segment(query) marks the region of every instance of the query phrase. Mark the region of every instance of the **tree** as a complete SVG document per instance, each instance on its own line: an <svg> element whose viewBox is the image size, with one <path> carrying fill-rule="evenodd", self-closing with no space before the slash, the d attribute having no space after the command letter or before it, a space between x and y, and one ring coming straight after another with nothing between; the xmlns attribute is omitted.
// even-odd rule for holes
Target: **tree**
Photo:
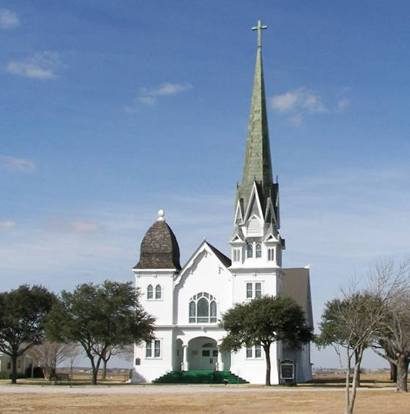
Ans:
<svg viewBox="0 0 410 414"><path fill-rule="evenodd" d="M357 326L355 330L351 330L351 324L347 322L346 318L349 313L354 311L354 309L364 308L370 303L366 303L373 298L368 294L366 295L359 293L355 293L342 299L334 299L326 303L324 309L321 319L320 328L320 335L315 338L315 342L319 348L330 346L334 348L340 359L342 358L341 353L341 348L347 348L352 351L353 362L354 366L358 366L358 370L355 378L356 386L360 386L360 366L364 350L370 345L371 337L369 336L367 341L364 341ZM365 315L363 315L363 322L365 323ZM355 322L359 323L359 319Z"/></svg>
<svg viewBox="0 0 410 414"><path fill-rule="evenodd" d="M43 343L34 346L28 350L28 354L35 360L36 360L43 370L44 377L50 381L55 377L57 366L66 360L70 359L73 354L76 354L77 344L48 341L44 341Z"/></svg>
<svg viewBox="0 0 410 414"><path fill-rule="evenodd" d="M364 350L373 343L383 329L383 324L389 312L388 310L392 300L401 285L401 275L386 272L386 262L381 262L372 269L369 276L364 279L368 285L365 289L360 289L353 283L347 291L342 291L342 297L327 303L322 317L321 332L318 342L324 345L331 344L336 348L341 346L344 350L344 358L346 365L346 404L345 413L353 414L357 392L358 378Z"/></svg>
<svg viewBox="0 0 410 414"><path fill-rule="evenodd" d="M21 356L28 350L35 345L40 344L44 338L44 325L46 317L52 306L55 301L55 296L45 288L40 286L33 286L23 285L16 289L6 292L0 293L0 351L11 357L12 367L12 382L14 385L17 381L17 358Z"/></svg>
<svg viewBox="0 0 410 414"><path fill-rule="evenodd" d="M390 302L385 317L382 321L381 329L377 333L375 342L372 349L379 355L386 359L391 364L396 367L396 377L397 391L404 392L408 392L408 371L410 359L410 291L407 289L399 289Z"/></svg>
<svg viewBox="0 0 410 414"><path fill-rule="evenodd" d="M102 285L88 284L79 285L73 292L62 291L60 300L50 313L47 325L48 331L54 339L69 342L78 342L83 348L90 361L92 369L92 384L97 384L99 368L108 351L113 348L127 345L133 342L137 343L143 340L147 341L152 339L154 319L143 310L138 300L138 293L131 283L121 283L106 281Z"/></svg>
<svg viewBox="0 0 410 414"><path fill-rule="evenodd" d="M265 384L270 385L271 370L270 349L272 343L279 341L284 341L295 348L300 347L301 343L309 342L312 338L312 328L307 326L303 310L299 305L290 298L278 296L277 297L267 296L255 299L247 303L237 304L223 315L221 326L228 332L227 336L223 339L221 346L221 351L238 351L241 347L246 346L261 345L264 350L266 362L266 379Z"/></svg>
<svg viewBox="0 0 410 414"><path fill-rule="evenodd" d="M321 346L332 345L342 359L340 349L344 347L346 366L346 413L350 414L353 413L357 389L360 383L359 378L362 359L364 351L370 344L373 337L379 326L383 313L382 305L379 300L370 294L363 292L353 292L340 299L335 299L326 303L320 326L321 333L316 342ZM353 375L352 384L350 380L353 371Z"/></svg>

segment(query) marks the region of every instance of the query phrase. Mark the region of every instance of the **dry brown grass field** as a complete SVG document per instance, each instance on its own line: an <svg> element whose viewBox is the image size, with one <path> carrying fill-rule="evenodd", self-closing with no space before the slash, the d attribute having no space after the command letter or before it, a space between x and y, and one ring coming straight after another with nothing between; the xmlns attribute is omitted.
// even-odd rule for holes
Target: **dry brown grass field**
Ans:
<svg viewBox="0 0 410 414"><path fill-rule="evenodd" d="M104 385L99 387L79 386L46 386L39 381L36 386L23 384L15 386L4 385L0 386L0 414L28 413L73 414L85 413L90 414L121 414L142 413L146 414L173 413L219 413L223 414L266 413L279 413L283 414L298 413L308 414L319 413L323 414L328 413L334 414L343 413L344 397L341 378L324 377L319 378L319 383L295 387L275 387L267 388L259 386L199 386L148 386L118 385L121 381L121 377L114 378L110 386ZM357 400L357 414L379 413L384 414L410 414L410 394L397 394L387 380L386 374L364 375L364 388L360 390ZM389 389L384 388L389 385Z"/></svg>

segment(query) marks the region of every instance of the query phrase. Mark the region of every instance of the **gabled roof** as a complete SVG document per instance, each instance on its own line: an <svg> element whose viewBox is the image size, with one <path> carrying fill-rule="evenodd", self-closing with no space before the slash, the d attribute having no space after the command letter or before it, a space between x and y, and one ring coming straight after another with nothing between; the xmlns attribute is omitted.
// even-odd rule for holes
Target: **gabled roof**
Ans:
<svg viewBox="0 0 410 414"><path fill-rule="evenodd" d="M196 257L198 256L203 249L204 246L207 246L218 259L221 263L221 264L227 268L232 265L231 264L231 260L225 255L215 247L205 240L204 240L195 251L187 261L179 273L178 278L189 268L191 267L191 262L194 262Z"/></svg>
<svg viewBox="0 0 410 414"><path fill-rule="evenodd" d="M211 249L222 263L223 263L225 267L230 267L232 263L231 264L231 259L229 258L215 247L208 242L206 242Z"/></svg>

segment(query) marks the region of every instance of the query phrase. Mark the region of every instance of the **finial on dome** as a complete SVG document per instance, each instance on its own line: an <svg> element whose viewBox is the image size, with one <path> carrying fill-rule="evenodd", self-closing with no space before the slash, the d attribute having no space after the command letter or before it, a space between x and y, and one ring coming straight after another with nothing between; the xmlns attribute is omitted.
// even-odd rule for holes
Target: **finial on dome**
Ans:
<svg viewBox="0 0 410 414"><path fill-rule="evenodd" d="M165 221L165 213L163 209L160 209L158 212L158 216L157 221Z"/></svg>

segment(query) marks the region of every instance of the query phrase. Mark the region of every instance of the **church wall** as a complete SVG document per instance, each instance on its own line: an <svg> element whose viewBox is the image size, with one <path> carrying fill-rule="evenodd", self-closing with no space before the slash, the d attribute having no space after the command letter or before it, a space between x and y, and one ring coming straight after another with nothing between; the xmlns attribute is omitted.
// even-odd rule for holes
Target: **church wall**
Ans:
<svg viewBox="0 0 410 414"><path fill-rule="evenodd" d="M147 272L140 272L136 273L136 287L139 288L141 295L140 297L142 306L144 307L145 311L154 316L156 320L156 325L171 325L173 322L173 303L174 297L173 293L174 289L174 285L173 278L174 272L165 272L160 270L157 272L153 271ZM148 300L147 293L148 284L153 287L153 298ZM157 299L155 297L155 289L157 285L161 286L161 298Z"/></svg>
<svg viewBox="0 0 410 414"><path fill-rule="evenodd" d="M260 358L246 358L246 349L242 348L239 352L231 354L231 371L241 377L253 384L265 384L266 374L266 362L265 355L263 350ZM272 344L270 352L271 364L271 384L279 384L278 375L278 366L277 361L278 357L277 352L277 344Z"/></svg>
<svg viewBox="0 0 410 414"><path fill-rule="evenodd" d="M245 272L243 268L240 272L235 272L233 269L233 303L240 303L245 302L251 300L246 297L246 293L247 283L253 283L260 282L262 285L262 295L268 295L275 296L277 293L277 285L278 283L275 269L270 272L266 272L260 273L262 271L258 269L248 269Z"/></svg>
<svg viewBox="0 0 410 414"><path fill-rule="evenodd" d="M177 323L180 325L191 325L189 322L189 301L195 295L201 292L207 292L216 298L217 306L217 318L220 319L222 313L227 311L232 305L232 288L230 272L224 267L216 256L205 247L205 250L199 254L198 259L191 267L188 267L182 276L182 280L178 284L176 291L176 298L178 309Z"/></svg>
<svg viewBox="0 0 410 414"><path fill-rule="evenodd" d="M173 329L156 329L154 334L156 339L159 339L161 344L161 354L159 358L152 357L148 358L146 356L146 346L145 342L134 346L134 367L135 369L132 381L135 383L146 383L151 382L168 372L173 370L173 360L175 344ZM137 364L137 360L139 360L139 364Z"/></svg>

